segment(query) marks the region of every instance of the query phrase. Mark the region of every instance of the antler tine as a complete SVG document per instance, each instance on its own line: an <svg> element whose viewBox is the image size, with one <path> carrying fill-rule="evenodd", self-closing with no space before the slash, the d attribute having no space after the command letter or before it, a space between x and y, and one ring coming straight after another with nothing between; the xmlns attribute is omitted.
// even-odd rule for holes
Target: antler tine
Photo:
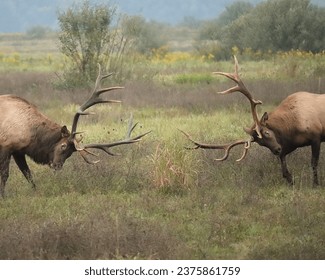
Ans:
<svg viewBox="0 0 325 280"><path fill-rule="evenodd" d="M89 151L88 149L99 149L112 156L116 156L120 154L115 154L110 151L109 149L116 146L130 144L136 143L142 140L143 137L148 134L152 132L150 131L146 132L140 135L131 138L131 134L137 125L137 123L133 125L133 116L132 113L129 121L127 134L125 139L120 141L109 143L102 143L98 144L98 143L87 144L83 146L78 148L77 150L80 151L80 150L92 155L97 156L97 155ZM85 156L86 155L82 155L86 162L96 163L98 162L92 162L87 159L86 161Z"/></svg>
<svg viewBox="0 0 325 280"><path fill-rule="evenodd" d="M120 145L129 144L135 143L139 141L146 135L152 131L150 131L142 134L135 137L131 138L131 134L137 125L138 124L133 124L133 116L131 115L128 128L127 134L125 139L123 140L111 143L95 144L90 144L82 145L80 140L76 139L76 135L81 133L76 132L78 122L80 115L87 115L91 113L83 112L90 107L96 104L103 103L119 103L122 101L114 100L105 100L100 97L102 93L118 89L122 89L125 87L119 87L119 86L104 88L100 88L102 80L112 75L113 73L102 75L101 67L98 63L99 72L95 83L94 89L90 97L80 106L75 115L73 121L70 139L73 141L75 148L80 154L87 163L94 164L100 161L92 161L88 159L86 155L99 156L88 150L91 149L98 149L102 150L108 154L113 156L116 155L109 150L109 148Z"/></svg>
<svg viewBox="0 0 325 280"><path fill-rule="evenodd" d="M138 124L138 123L133 124L133 115L131 112L128 124L128 128L126 136L126 140L127 139L131 138L131 134L132 132Z"/></svg>
<svg viewBox="0 0 325 280"><path fill-rule="evenodd" d="M78 109L74 117L72 125L71 134L73 138L76 132L77 126L80 115L88 115L93 113L86 112L84 111L91 107L97 104L104 103L121 103L121 101L117 100L105 100L100 97L100 95L106 92L114 90L123 89L125 88L123 87L117 86L100 89L101 81L104 79L113 75L113 73L105 74L107 75L102 75L102 72L100 64L98 64L99 71L92 94L91 95Z"/></svg>
<svg viewBox="0 0 325 280"><path fill-rule="evenodd" d="M252 143L253 139L249 139L251 140L247 140L247 142L245 144L243 153L241 157L242 158L240 158L235 161L239 162L243 160L246 156L248 152L248 150L251 146L251 141Z"/></svg>
<svg viewBox="0 0 325 280"><path fill-rule="evenodd" d="M113 73L105 74L107 75L102 75L101 65L99 64L98 63L99 72L96 80L93 92L89 99L81 105L78 111L81 112L85 111L87 109L92 106L96 104L103 103L121 103L121 101L117 100L104 100L99 96L103 93L114 90L120 89L124 89L124 87L117 86L100 89L101 81L104 79L113 75Z"/></svg>
<svg viewBox="0 0 325 280"><path fill-rule="evenodd" d="M100 86L101 81L108 77L112 76L114 74L113 72L106 74L103 75L102 72L101 66L98 62L98 75L96 79L94 90L94 92L98 91L98 87Z"/></svg>
<svg viewBox="0 0 325 280"><path fill-rule="evenodd" d="M85 154L90 154L95 156L99 156L97 155L92 153L84 149L82 150L80 150L79 153L85 161L86 162L89 164L96 164L101 160L93 161L89 160L86 156Z"/></svg>
<svg viewBox="0 0 325 280"><path fill-rule="evenodd" d="M127 138L123 140L111 143L95 144L86 144L84 147L84 149L94 148L103 150L105 152L110 155L116 155L109 151L109 147L110 148L121 145L130 144L132 144L141 141L144 136L152 132L150 131L149 131L142 134L132 138Z"/></svg>
<svg viewBox="0 0 325 280"><path fill-rule="evenodd" d="M234 73L218 72L213 72L213 74L221 75L226 77L234 81L237 85L224 91L220 92L217 93L222 94L227 94L235 92L240 92L244 94L250 102L252 115L255 125L254 129L256 132L259 138L262 138L261 131L260 133L261 128L260 121L257 113L256 106L263 103L259 100L255 100L250 92L246 87L240 78L238 72L238 67L239 69L237 57L235 56L234 55L235 67Z"/></svg>
<svg viewBox="0 0 325 280"><path fill-rule="evenodd" d="M198 148L207 149L220 149L224 150L225 153L223 157L215 159L217 161L222 161L226 160L229 156L230 150L234 147L238 145L244 144L244 149L243 154L240 158L236 160L238 162L244 159L246 156L251 143L254 140L239 140L232 143L223 145L215 144L211 144L201 143L194 140L193 140L189 134L179 129L187 138L190 141L194 144L194 147L184 147L187 149L200 149Z"/></svg>

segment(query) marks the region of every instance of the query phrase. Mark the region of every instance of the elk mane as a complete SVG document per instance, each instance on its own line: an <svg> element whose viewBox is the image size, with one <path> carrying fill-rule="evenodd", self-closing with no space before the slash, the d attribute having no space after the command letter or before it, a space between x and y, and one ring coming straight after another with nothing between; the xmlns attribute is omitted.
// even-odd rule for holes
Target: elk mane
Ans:
<svg viewBox="0 0 325 280"><path fill-rule="evenodd" d="M49 155L48 150L52 151L55 145L61 138L61 127L58 125L51 128L44 122L35 127L33 135L33 140L31 145L26 150L26 154L33 159L36 163L43 164L49 164Z"/></svg>

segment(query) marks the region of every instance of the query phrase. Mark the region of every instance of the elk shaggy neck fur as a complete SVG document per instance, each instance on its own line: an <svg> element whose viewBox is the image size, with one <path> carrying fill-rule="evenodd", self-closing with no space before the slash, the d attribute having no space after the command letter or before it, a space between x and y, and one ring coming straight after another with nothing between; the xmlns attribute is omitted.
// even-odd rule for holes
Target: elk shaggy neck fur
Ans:
<svg viewBox="0 0 325 280"><path fill-rule="evenodd" d="M266 126L274 131L280 144L282 145L284 149L291 149L310 145L314 140L323 141L325 138L325 116L324 112L325 104L325 95L316 94L305 92L297 92L287 97L274 111L269 114L269 118L266 122Z"/></svg>
<svg viewBox="0 0 325 280"><path fill-rule="evenodd" d="M22 153L26 154L36 162L42 164L48 164L50 160L50 154L53 150L55 144L61 139L61 126L47 118L47 117L38 111L36 107L24 99L19 97L7 95L0 96L0 109L2 117L0 120L0 125L1 129L0 134L0 143L2 149L8 149L9 152Z"/></svg>

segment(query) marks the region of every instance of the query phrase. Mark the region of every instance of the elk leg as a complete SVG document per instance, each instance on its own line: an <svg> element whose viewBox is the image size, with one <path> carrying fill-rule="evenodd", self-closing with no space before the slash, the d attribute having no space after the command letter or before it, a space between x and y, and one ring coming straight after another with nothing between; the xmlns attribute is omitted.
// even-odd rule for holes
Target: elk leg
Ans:
<svg viewBox="0 0 325 280"><path fill-rule="evenodd" d="M311 163L313 171L313 184L314 186L319 185L318 177L318 173L317 170L319 158L320 150L320 142L313 142L311 146L312 152L312 156Z"/></svg>
<svg viewBox="0 0 325 280"><path fill-rule="evenodd" d="M0 188L0 194L4 199L4 195L5 185L9 176L9 171L10 155L2 154L0 154L0 173L1 177Z"/></svg>
<svg viewBox="0 0 325 280"><path fill-rule="evenodd" d="M287 167L286 159L286 155L282 156L280 156L282 172L283 176L288 182L291 185L295 184L294 183L293 178Z"/></svg>
<svg viewBox="0 0 325 280"><path fill-rule="evenodd" d="M34 188L36 188L36 186L33 180L31 172L27 164L26 160L25 155L16 153L14 154L13 155L14 159L19 168L29 183L33 185L31 186Z"/></svg>

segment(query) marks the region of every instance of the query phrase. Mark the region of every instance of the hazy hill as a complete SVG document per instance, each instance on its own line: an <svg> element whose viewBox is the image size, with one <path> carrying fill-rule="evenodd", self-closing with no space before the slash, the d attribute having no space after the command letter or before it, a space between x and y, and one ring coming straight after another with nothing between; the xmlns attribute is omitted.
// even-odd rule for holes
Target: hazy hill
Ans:
<svg viewBox="0 0 325 280"><path fill-rule="evenodd" d="M91 2L116 4L120 12L135 15L143 15L146 19L175 24L181 22L184 17L193 17L199 19L209 19L217 17L224 9L237 0L91 0ZM0 0L0 33L9 32L22 32L33 26L41 25L50 27L55 29L57 26L56 14L59 9L64 9L69 6L74 2L78 2L83 0ZM314 0L311 2L325 6L324 0ZM245 0L255 4L262 0Z"/></svg>

